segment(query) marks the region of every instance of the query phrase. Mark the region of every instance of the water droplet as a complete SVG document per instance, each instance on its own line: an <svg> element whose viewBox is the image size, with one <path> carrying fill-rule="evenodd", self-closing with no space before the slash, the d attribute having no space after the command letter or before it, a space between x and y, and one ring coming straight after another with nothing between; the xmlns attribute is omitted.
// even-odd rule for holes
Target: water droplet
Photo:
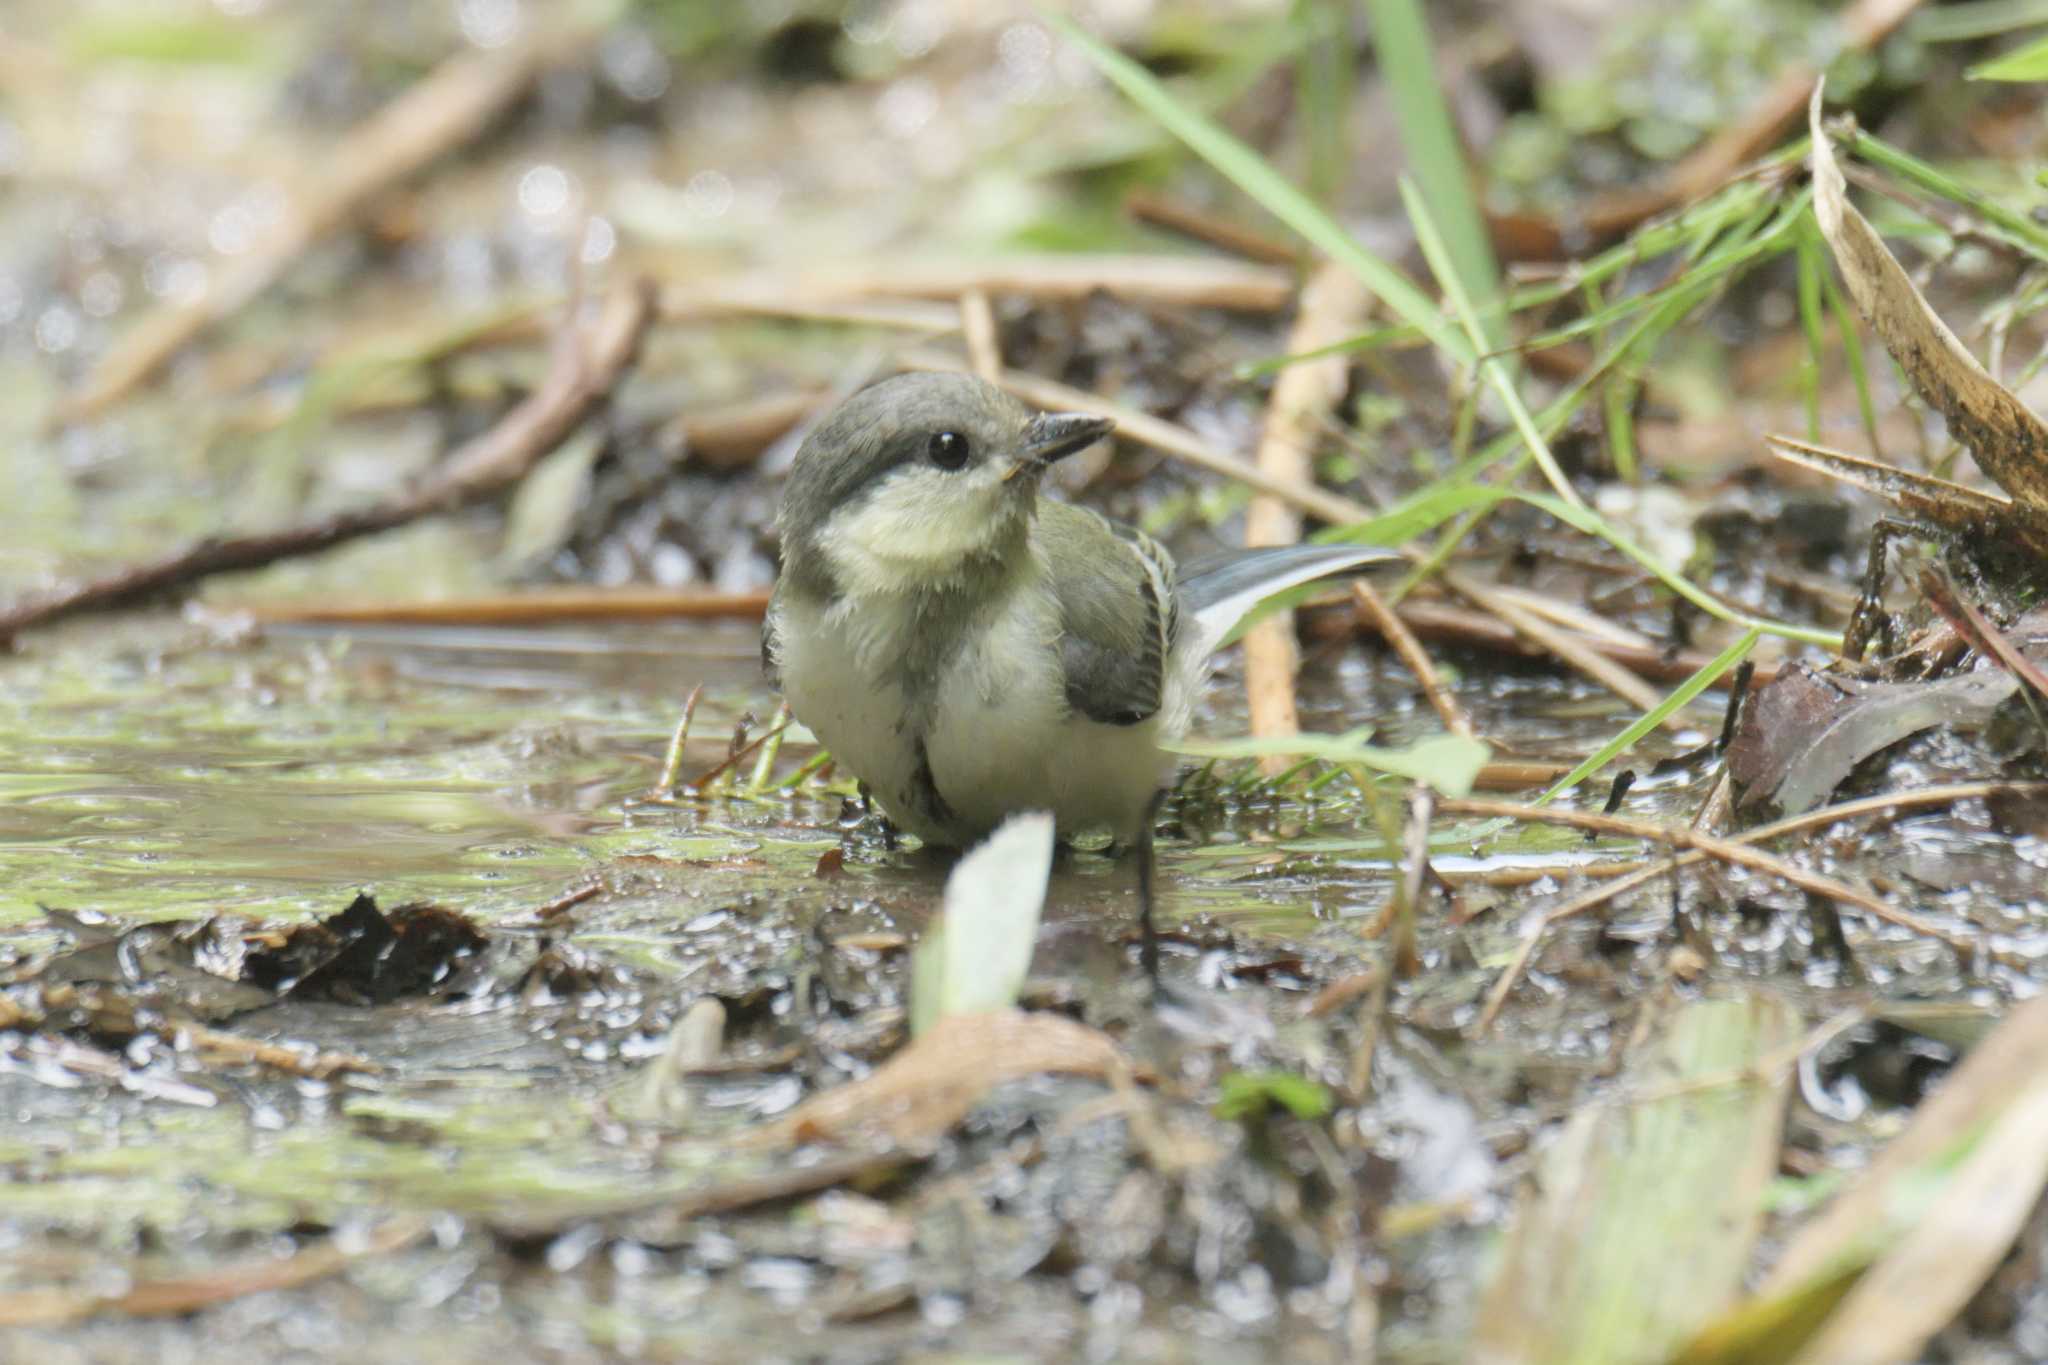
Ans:
<svg viewBox="0 0 2048 1365"><path fill-rule="evenodd" d="M458 9L458 23L465 37L479 48L491 49L500 48L517 36L523 21L519 0L461 0Z"/></svg>
<svg viewBox="0 0 2048 1365"><path fill-rule="evenodd" d="M516 195L523 211L535 217L553 217L568 209L572 195L572 183L566 172L554 165L543 164L528 169L520 178Z"/></svg>
<svg viewBox="0 0 2048 1365"><path fill-rule="evenodd" d="M685 209L692 214L705 217L720 217L730 209L734 196L733 186L728 176L715 170L697 172L686 184L682 198Z"/></svg>

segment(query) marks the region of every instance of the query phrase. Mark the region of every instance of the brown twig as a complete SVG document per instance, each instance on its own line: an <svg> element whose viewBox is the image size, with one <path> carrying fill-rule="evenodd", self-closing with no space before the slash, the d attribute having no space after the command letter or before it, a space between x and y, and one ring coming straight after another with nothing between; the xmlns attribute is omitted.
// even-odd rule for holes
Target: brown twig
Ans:
<svg viewBox="0 0 2048 1365"><path fill-rule="evenodd" d="M786 435L813 416L832 397L829 390L803 388L677 415L668 425L669 431L683 438L690 462L723 471L747 466Z"/></svg>
<svg viewBox="0 0 2048 1365"><path fill-rule="evenodd" d="M1436 642L1542 658L1548 653L1516 634L1513 628L1498 618L1444 601L1410 596L1395 608L1398 619L1419 637ZM1640 644L1578 636L1584 647L1654 681L1675 682L1684 680L1709 662L1713 656L1694 650L1669 651L1649 640ZM1314 636L1355 631L1362 622L1356 611L1310 618L1307 633ZM1760 662L1754 676L1759 685L1776 676L1777 664Z"/></svg>
<svg viewBox="0 0 2048 1365"><path fill-rule="evenodd" d="M1739 841L1706 834L1701 831L1591 812L1527 806L1515 803L1468 798L1443 801L1445 814L1494 817L1561 825L1624 838L1636 838L1661 843L1769 874L1805 890L1968 952L1979 946L1975 939L1953 933L1917 915L1896 909L1880 899L1822 874L1807 871L1751 846L1753 841Z"/></svg>
<svg viewBox="0 0 2048 1365"><path fill-rule="evenodd" d="M244 612L263 624L507 625L537 625L568 621L668 619L679 620L758 620L765 612L770 595L768 589L725 593L698 590L629 587L604 589L578 587L479 595L422 602L352 601L316 601L219 607L219 611Z"/></svg>
<svg viewBox="0 0 2048 1365"><path fill-rule="evenodd" d="M364 1257L397 1253L423 1239L431 1231L428 1219L401 1216L387 1221L366 1235L360 1246L343 1247L334 1238L281 1259L267 1256L206 1273L158 1280L142 1279L124 1292L104 1296L87 1289L31 1289L0 1294L0 1325L12 1327L57 1327L80 1322L103 1313L147 1317L182 1315L255 1294L297 1288L331 1276Z"/></svg>
<svg viewBox="0 0 2048 1365"><path fill-rule="evenodd" d="M897 261L850 271L763 274L730 279L677 282L664 287L660 309L665 320L753 310L766 301L806 300L811 306L875 299L943 300L951 309L962 294L978 290L992 296L1015 295L1041 300L1076 300L1102 292L1133 302L1275 314L1294 300L1293 272L1271 266L1194 256L1050 254L963 261Z"/></svg>
<svg viewBox="0 0 2048 1365"><path fill-rule="evenodd" d="M215 1061L259 1064L290 1075L321 1080L343 1073L376 1074L384 1069L372 1060L348 1054L303 1050L249 1038L190 1021L183 1021L167 1026L165 1031L175 1039L186 1042Z"/></svg>
<svg viewBox="0 0 2048 1365"><path fill-rule="evenodd" d="M355 217L374 197L485 130L527 88L545 63L572 58L587 35L540 32L491 52L466 51L449 59L338 141L320 169L306 179L304 192L263 240L218 270L198 299L166 306L142 319L119 340L77 390L59 404L51 420L59 426L95 416L153 377L176 352L263 292L316 242Z"/></svg>
<svg viewBox="0 0 2048 1365"><path fill-rule="evenodd" d="M414 488L384 501L275 531L199 541L153 560L142 561L0 610L0 639L73 612L125 603L220 572L256 568L284 559L314 553L366 534L392 529L431 514L479 501L510 486L573 431L615 384L632 361L651 314L651 290L640 284L615 291L586 334L571 321L542 384L487 431L460 447Z"/></svg>
<svg viewBox="0 0 2048 1365"><path fill-rule="evenodd" d="M1919 584L1923 594L1956 632L2031 687L2038 696L2048 699L2048 677L2040 666L2014 646L2006 634L1990 621L1979 608L1962 596L1944 574L1929 567L1920 575Z"/></svg>
<svg viewBox="0 0 2048 1365"><path fill-rule="evenodd" d="M1563 663L1598 682L1642 711L1650 711L1663 702L1660 693L1583 641L1583 637L1554 626L1520 603L1461 572L1446 570L1437 575L1444 586L1492 614ZM1666 727L1683 728L1688 723L1676 713L1665 720Z"/></svg>
<svg viewBox="0 0 2048 1365"><path fill-rule="evenodd" d="M543 923L548 923L562 916L569 910L601 894L606 889L602 881L593 881L572 889L537 907L533 912L534 918Z"/></svg>
<svg viewBox="0 0 2048 1365"><path fill-rule="evenodd" d="M1700 838L1690 847L1638 869L1547 912L1526 933L1516 954L1489 991L1486 1003L1471 1029L1477 1035L1490 1027L1531 958L1544 933L1556 923L1586 913L1639 886L1720 855L1712 844L1748 846L1865 815L2014 793L2048 793L2048 783L1997 783L1958 784L1887 796L1866 798L1780 820L1727 840ZM1493 813L1530 809L1486 802ZM1621 823L1641 829L1664 829L1629 820ZM1946 942L1955 942L1939 931L1933 931ZM1672 842L1661 835L1644 836ZM1588 816L1592 820L1606 820L1610 817Z"/></svg>
<svg viewBox="0 0 2048 1365"><path fill-rule="evenodd" d="M1146 189L1134 189L1126 194L1122 207L1132 219L1158 226L1251 260L1285 266L1298 264L1301 253L1289 242L1191 205L1185 201Z"/></svg>
<svg viewBox="0 0 2048 1365"><path fill-rule="evenodd" d="M1362 618L1376 629L1415 675L1428 701L1437 712L1450 733L1476 739L1476 729L1414 634L1366 579L1352 582L1352 592Z"/></svg>
<svg viewBox="0 0 2048 1365"><path fill-rule="evenodd" d="M1286 367L1274 383L1256 459L1257 467L1276 480L1313 486L1312 453L1319 421L1342 400L1350 369L1344 356L1334 356ZM1294 689L1299 662L1293 612L1279 612L1255 623L1244 635L1243 648L1250 732L1260 738L1292 736L1300 730ZM1351 270L1326 262L1302 287L1299 311L1284 348L1291 354L1315 351L1358 331L1370 298ZM1253 498L1246 512L1245 544L1249 547L1288 546L1299 542L1303 513L1294 502L1264 492ZM1269 777L1284 772L1293 760L1281 754L1262 757L1260 768Z"/></svg>
<svg viewBox="0 0 2048 1365"><path fill-rule="evenodd" d="M1474 781L1474 789L1488 791L1514 791L1548 786L1571 770L1572 765L1562 763L1513 760L1494 760L1482 766Z"/></svg>

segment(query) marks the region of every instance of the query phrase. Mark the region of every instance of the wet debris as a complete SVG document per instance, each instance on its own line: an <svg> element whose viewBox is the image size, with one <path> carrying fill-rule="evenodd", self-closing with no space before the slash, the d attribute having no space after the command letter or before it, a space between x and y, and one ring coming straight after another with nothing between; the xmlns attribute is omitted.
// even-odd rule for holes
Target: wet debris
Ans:
<svg viewBox="0 0 2048 1365"><path fill-rule="evenodd" d="M1727 753L1728 768L1739 792L1738 809L1747 814L1795 815L1821 805L1863 761L1905 738L1936 726L1975 730L1984 727L2020 689L2014 675L1993 666L1930 681L1892 682L1870 680L1794 665L1755 694L1743 715Z"/></svg>
<svg viewBox="0 0 2048 1365"><path fill-rule="evenodd" d="M323 1000L346 1004L383 1004L405 997L444 992L455 982L458 967L485 949L487 937L459 912L431 904L410 904L383 913L369 894L360 894L342 911L322 921L289 931L277 946L250 951L245 977L255 985L293 1000Z"/></svg>
<svg viewBox="0 0 2048 1365"><path fill-rule="evenodd" d="M130 1045L153 1037L194 1053L208 1066L254 1065L312 1079L380 1069L371 1059L244 1035L216 1026L289 998L365 1005L460 988L461 968L478 958L488 940L457 912L430 905L403 906L386 916L369 895L358 895L347 908L326 920L270 938L248 935L245 926L218 918L122 927L61 909L45 911L75 942L52 954L15 965L0 980L0 1031L76 1039L110 1050L106 1076L130 1089L159 1090L174 1083L168 1073L151 1078L163 1058ZM75 1075L101 1072L86 1051L73 1051L58 1062ZM212 1093L177 1081L188 1102L212 1103Z"/></svg>

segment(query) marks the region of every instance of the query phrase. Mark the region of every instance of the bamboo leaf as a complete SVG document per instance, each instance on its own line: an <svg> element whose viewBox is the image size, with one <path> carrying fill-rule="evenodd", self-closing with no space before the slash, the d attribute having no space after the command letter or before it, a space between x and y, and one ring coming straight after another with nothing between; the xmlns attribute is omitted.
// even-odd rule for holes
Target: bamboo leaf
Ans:
<svg viewBox="0 0 2048 1365"><path fill-rule="evenodd" d="M1659 1020L1648 1045L1631 1056L1618 1082L1619 1099L1580 1107L1545 1154L1536 1175L1518 1198L1497 1271L1482 1297L1473 1357L1494 1364L1614 1365L1661 1358L1733 1302L1740 1290L1762 1217L1763 1195L1776 1169L1790 1066L1759 1067L1797 1034L1797 1013L1781 999L1760 995L1690 1002Z"/></svg>

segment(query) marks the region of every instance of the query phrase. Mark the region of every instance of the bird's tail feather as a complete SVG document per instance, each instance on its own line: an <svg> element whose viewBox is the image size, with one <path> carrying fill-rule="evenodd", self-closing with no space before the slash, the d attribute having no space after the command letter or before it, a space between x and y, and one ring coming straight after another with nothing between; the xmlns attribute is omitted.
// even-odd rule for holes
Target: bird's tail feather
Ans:
<svg viewBox="0 0 2048 1365"><path fill-rule="evenodd" d="M1206 557L1180 569L1177 588L1185 620L1193 620L1192 632L1184 626L1181 647L1200 657L1215 649L1259 602L1287 589L1319 579L1402 561L1401 553L1384 547L1343 544L1303 544L1290 546L1237 550Z"/></svg>

